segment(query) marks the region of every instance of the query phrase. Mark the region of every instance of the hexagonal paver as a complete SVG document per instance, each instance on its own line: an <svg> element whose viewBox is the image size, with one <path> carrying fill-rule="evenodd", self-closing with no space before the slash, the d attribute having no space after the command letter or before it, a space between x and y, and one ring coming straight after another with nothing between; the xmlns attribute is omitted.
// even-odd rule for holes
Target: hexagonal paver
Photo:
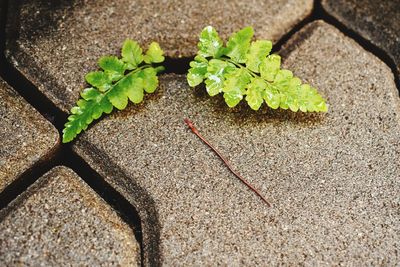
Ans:
<svg viewBox="0 0 400 267"><path fill-rule="evenodd" d="M0 192L10 184L24 172L40 161L44 161L50 156L59 144L59 135L56 129L21 97L2 80L0 78L0 138L1 142L0 149Z"/></svg>
<svg viewBox="0 0 400 267"><path fill-rule="evenodd" d="M102 0L93 2L87 1L61 1L54 3L39 1L24 1L20 8L15 7L14 0L10 5L10 19L8 25L9 38L8 43L9 57L12 63L52 101L64 111L69 110L79 96L78 92L84 87L84 73L97 68L96 63L99 57L106 54L118 54L123 40L127 38L133 38L144 44L148 44L152 41L158 41L169 57L192 56L196 53L198 36L202 28L208 25L214 25L224 37L243 26L254 25L257 37L277 40L311 12L313 0L293 0L263 1L255 0L250 2L222 0L217 3L211 3L205 0L197 1L182 0L178 1L130 1L126 0L110 1Z"/></svg>
<svg viewBox="0 0 400 267"><path fill-rule="evenodd" d="M138 208L143 222L144 246L158 247L161 260L166 266L215 265L296 265L300 264L319 265L395 265L399 260L400 223L398 219L400 180L400 119L399 100L391 71L385 64L333 27L321 22L314 22L291 39L282 53L285 59L284 65L300 77L318 88L328 98L329 112L324 115L309 115L270 110L265 107L257 114L244 105L232 110L226 107L221 97L209 98L203 88L189 89L184 76L168 75L161 78L159 92L146 98L144 105L134 106L103 119L80 137L73 148L119 191ZM230 159L234 167L274 204L270 209L230 173L213 152L188 130L183 121L186 116L194 121L203 135ZM155 226L159 229L159 234L148 230Z"/></svg>
<svg viewBox="0 0 400 267"><path fill-rule="evenodd" d="M118 217L117 213L108 206L102 199L71 170L65 167L56 167L42 177L31 187L0 213L0 265L5 266L135 266L140 265L140 250L131 228Z"/></svg>
<svg viewBox="0 0 400 267"><path fill-rule="evenodd" d="M366 39L370 41L377 46L381 48L392 57L397 67L398 72L400 73L400 0L394 0L379 1L369 0L323 0L322 4L325 10L335 17L347 27L357 32Z"/></svg>

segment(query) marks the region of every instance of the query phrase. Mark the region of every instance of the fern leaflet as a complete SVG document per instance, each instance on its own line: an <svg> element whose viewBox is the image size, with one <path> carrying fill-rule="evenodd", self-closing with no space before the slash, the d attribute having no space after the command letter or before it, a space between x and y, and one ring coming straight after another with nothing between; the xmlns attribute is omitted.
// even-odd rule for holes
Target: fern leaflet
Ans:
<svg viewBox="0 0 400 267"><path fill-rule="evenodd" d="M158 85L157 73L165 69L161 66L154 66L155 63L160 63L164 61L163 52L158 43L152 42L144 55L140 46L133 40L127 39L123 44L121 53L122 58L111 56L104 56L99 59L98 64L102 70L88 73L84 78L91 87L84 89L81 93L81 99L79 99L76 106L71 109L71 113L63 131L63 144L72 141L82 130L86 130L88 126L92 121L101 117L103 113L110 114L114 107L120 110L124 109L127 105L129 100L136 104L142 102L145 93L153 93L156 89Z"/></svg>
<svg viewBox="0 0 400 267"><path fill-rule="evenodd" d="M226 103L230 107L234 107L244 98L252 110L258 110L264 101L270 107L274 109L280 108L289 109L294 112L300 111L305 112L327 112L327 106L323 98L316 89L307 84L302 84L300 79L293 76L293 72L281 68L281 59L279 55L270 53L272 46L272 42L265 40L259 40L251 42L253 35L252 27L247 27L231 35L225 47L214 27L208 26L201 32L198 47L198 52L191 64L187 76L188 83L192 88L204 82L207 91L210 97L222 93Z"/></svg>

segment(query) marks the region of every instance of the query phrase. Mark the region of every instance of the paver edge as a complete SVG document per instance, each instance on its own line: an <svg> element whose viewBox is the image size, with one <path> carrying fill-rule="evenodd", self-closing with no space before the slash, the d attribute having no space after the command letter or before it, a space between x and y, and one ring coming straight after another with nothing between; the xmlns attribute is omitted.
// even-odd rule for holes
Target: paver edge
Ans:
<svg viewBox="0 0 400 267"><path fill-rule="evenodd" d="M60 87L60 85L55 78L47 73L35 63L31 56L23 51L17 43L20 33L20 22L21 0L16 0L14 1L8 1L8 6L6 10L5 37L6 37L5 44L4 55L8 62L23 76L35 85L39 93L43 94L48 99L64 113L68 113L69 109L65 103L61 99L67 95L58 96L51 91L48 94L39 89L42 85L40 84L50 83L52 87ZM17 62L20 61L21 57L22 57L29 61L32 67L24 71L19 67ZM35 75L37 73L40 75Z"/></svg>
<svg viewBox="0 0 400 267"><path fill-rule="evenodd" d="M145 189L133 183L134 181L128 178L128 175L118 166L112 163L112 161L107 159L107 154L100 149L92 145L84 139L78 137L79 146L75 143L72 148L75 153L80 157L104 179L106 183L118 192L132 205L136 208L140 218L143 238L142 242L143 254L143 259L144 265L155 266L162 266L162 256L160 242L161 238L160 237L161 227L159 222L157 209L153 199ZM100 167L97 163L94 167L90 162L97 160L95 155L100 155L104 159ZM129 181L129 187L125 185ZM133 198L126 195L136 196ZM89 157L89 160L84 159Z"/></svg>
<svg viewBox="0 0 400 267"><path fill-rule="evenodd" d="M56 166L50 170L40 177L23 192L10 202L4 209L0 210L0 222L4 220L9 214L9 213L20 206L26 201L35 193L41 188L50 182L50 177L55 171L59 170L64 173L67 169L75 173L67 167L60 165Z"/></svg>
<svg viewBox="0 0 400 267"><path fill-rule="evenodd" d="M72 169L64 165L57 165L52 168L47 172L41 176L23 192L10 202L5 208L0 210L0 223L4 220L14 211L23 205L29 198L47 185L52 181L51 179L55 174L62 175L69 175L73 176L77 183L82 183L84 187L83 190L85 192L91 193L93 197L100 200L102 204L106 205L109 211L114 212L115 216L119 218L122 222L123 221L121 217L116 210L115 210L92 188ZM139 252L138 254L140 263L141 258L140 254L141 247L140 249L139 241L135 239L134 230L131 226L127 224L131 231L131 235L135 241L138 245ZM101 213L105 210L100 210Z"/></svg>
<svg viewBox="0 0 400 267"><path fill-rule="evenodd" d="M17 95L18 99L21 103L20 103L23 107L25 109L29 112L33 112L35 116L40 117L44 124L47 124L51 129L49 136L51 135L52 142L43 154L40 155L39 159L33 161L25 168L18 174L14 178L14 179L7 184L0 193L1 196L5 192L15 184L21 181L24 175L41 166L52 159L57 153L61 145L61 140L60 135L58 131L53 124L49 121L41 114L28 102L9 84L4 80L0 79L0 86L1 84L5 85L5 89L13 92Z"/></svg>
<svg viewBox="0 0 400 267"><path fill-rule="evenodd" d="M392 61L391 64L393 64L397 71L397 75L400 75L400 61L398 65L396 61L396 60L392 52L392 51L380 46L371 38L367 38L367 33L366 33L362 31L358 31L353 27L348 26L353 23L347 19L343 16L336 11L338 10L333 9L330 2L326 0L321 0L319 4L326 14L327 14L336 20L340 23L346 28L356 33L362 38L364 39L383 52ZM399 90L400 92L400 87Z"/></svg>

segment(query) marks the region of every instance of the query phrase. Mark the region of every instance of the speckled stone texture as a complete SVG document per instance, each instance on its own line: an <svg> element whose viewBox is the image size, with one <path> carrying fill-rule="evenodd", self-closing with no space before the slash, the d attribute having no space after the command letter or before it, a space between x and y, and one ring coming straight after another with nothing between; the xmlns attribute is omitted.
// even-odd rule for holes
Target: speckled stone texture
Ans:
<svg viewBox="0 0 400 267"><path fill-rule="evenodd" d="M4 81L0 79L0 138L1 142L0 149L0 192L15 180L24 172L40 161L46 160L53 152L59 144L59 134L53 126L35 110Z"/></svg>
<svg viewBox="0 0 400 267"><path fill-rule="evenodd" d="M323 0L322 5L326 11L335 17L347 27L355 31L368 40L385 51L385 52L391 56L397 66L398 73L400 73L400 0L394 0L376 1L372 0Z"/></svg>
<svg viewBox="0 0 400 267"><path fill-rule="evenodd" d="M113 210L79 177L71 170L65 167L56 167L42 177L26 192L15 200L4 210L0 214L0 266L7 266L140 266L140 250L131 228L118 217L117 213Z"/></svg>
<svg viewBox="0 0 400 267"><path fill-rule="evenodd" d="M84 74L97 68L96 63L100 56L110 54L119 54L122 42L127 38L134 39L147 46L151 41L158 41L169 57L193 56L197 50L198 35L205 26L214 25L224 37L244 26L253 25L258 38L277 40L297 23L310 14L312 7L312 0L266 0L238 1L224 0L217 3L203 0L195 1L184 0L176 1L135 1L125 0L109 1L105 0L95 1L57 1L57 3L36 0L34 1L24 1L20 9L11 2L8 30L10 38L8 42L8 54L10 61L52 101L65 112L75 103L84 84Z"/></svg>
<svg viewBox="0 0 400 267"><path fill-rule="evenodd" d="M322 115L310 115L270 110L265 107L258 113L243 105L232 110L226 107L221 97L209 98L204 92L204 88L189 89L184 76L168 75L161 77L159 92L145 99L145 104L133 106L122 112L117 112L103 119L78 139L74 149L132 203L138 207L143 223L144 246L158 247L161 260L166 266L215 265L243 266L306 265L396 265L400 260L399 250L400 246L399 196L400 188L400 120L399 99L391 71L385 64L333 27L318 21L306 27L291 39L282 53L285 67L293 70L295 74L318 88L329 101L329 113ZM193 120L202 134L230 159L234 167L274 204L270 209L253 193L231 174L214 153L192 134L182 120L187 117ZM158 236L149 236L149 229L156 224L159 230Z"/></svg>

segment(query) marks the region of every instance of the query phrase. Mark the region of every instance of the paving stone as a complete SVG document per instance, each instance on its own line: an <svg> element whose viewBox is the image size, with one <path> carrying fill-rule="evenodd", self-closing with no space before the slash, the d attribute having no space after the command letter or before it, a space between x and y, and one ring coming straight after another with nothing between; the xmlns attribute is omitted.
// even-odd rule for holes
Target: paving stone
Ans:
<svg viewBox="0 0 400 267"><path fill-rule="evenodd" d="M110 207L78 176L71 170L65 167L56 167L42 177L30 188L7 207L5 211L0 212L0 265L5 266L140 266L140 248L135 239L132 229L118 217L117 213Z"/></svg>
<svg viewBox="0 0 400 267"><path fill-rule="evenodd" d="M284 65L318 88L328 99L330 112L325 115L309 115L264 109L257 113L243 105L232 110L227 108L220 97L209 98L204 92L204 87L193 91L188 87L184 76L168 75L161 77L159 92L145 99L145 104L130 107L122 112L116 112L100 121L78 139L73 148L100 173L138 209L142 219L144 246L158 247L162 263L168 266L213 265L251 266L260 265L393 265L399 262L400 230L399 214L400 166L400 154L399 99L391 71L385 64L333 27L319 21L306 27L291 39L282 53L285 59ZM213 152L188 130L182 119L187 117L193 120L203 135L221 151L243 175L274 204L270 209L230 173ZM149 237L149 229L155 225L160 232Z"/></svg>
<svg viewBox="0 0 400 267"><path fill-rule="evenodd" d="M11 6L10 10L12 14L8 27L11 38L8 42L9 56L11 62L58 106L66 112L75 103L84 84L83 74L97 68L96 63L100 56L108 54L118 54L122 43L127 38L132 38L145 45L154 40L159 42L167 55L172 57L193 56L196 51L199 32L207 25L214 25L225 37L232 32L248 25L254 25L257 37L277 40L297 23L311 13L313 0L271 0L265 1L255 0L248 2L223 0L214 5L207 1L132 1L124 0L112 1L102 0L93 2L87 1L60 1L56 4L42 1L24 1L18 14L17 7ZM16 25L20 25L20 29L14 29Z"/></svg>
<svg viewBox="0 0 400 267"><path fill-rule="evenodd" d="M347 27L355 31L368 40L385 51L394 61L397 66L397 69L400 74L400 25L399 21L400 17L400 1L398 0L377 1L369 0L323 0L322 4L325 10L335 17Z"/></svg>
<svg viewBox="0 0 400 267"><path fill-rule="evenodd" d="M24 172L40 161L46 160L53 152L57 147L59 143L59 135L56 129L20 96L0 78L0 138L1 142L0 149L0 193Z"/></svg>

